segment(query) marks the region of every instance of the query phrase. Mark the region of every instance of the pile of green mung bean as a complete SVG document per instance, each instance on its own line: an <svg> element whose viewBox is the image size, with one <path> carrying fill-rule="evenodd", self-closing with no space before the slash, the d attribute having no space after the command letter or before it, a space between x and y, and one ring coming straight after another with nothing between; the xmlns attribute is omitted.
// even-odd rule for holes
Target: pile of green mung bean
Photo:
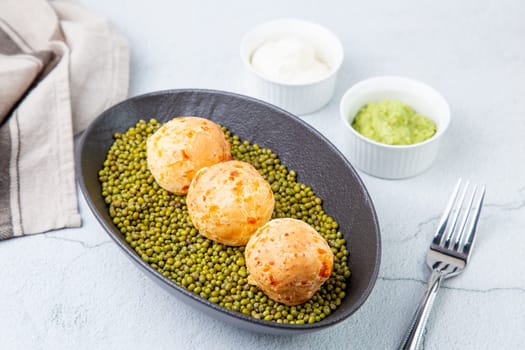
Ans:
<svg viewBox="0 0 525 350"><path fill-rule="evenodd" d="M271 218L289 217L303 220L317 230L328 242L334 254L333 273L310 300L300 305L289 306L276 302L269 298L256 286L247 283L247 271L243 254L245 248L227 246L205 238L193 226L188 214L184 196L175 195L161 188L156 182L147 168L146 141L161 125L154 118L147 122L142 120L125 132L114 134L115 140L99 173L99 179L102 185L102 194L109 207L109 215L128 243L140 257L167 278L199 296L224 307L258 319L289 324L301 324L318 322L334 311L342 303L350 274L348 263L348 251L342 234L338 229L338 224L323 211L321 198L316 197L311 188L296 181L296 173L281 163L277 155L270 150L240 139L225 128L222 129L232 145L232 158L251 163L271 185L275 199L275 209Z"/></svg>

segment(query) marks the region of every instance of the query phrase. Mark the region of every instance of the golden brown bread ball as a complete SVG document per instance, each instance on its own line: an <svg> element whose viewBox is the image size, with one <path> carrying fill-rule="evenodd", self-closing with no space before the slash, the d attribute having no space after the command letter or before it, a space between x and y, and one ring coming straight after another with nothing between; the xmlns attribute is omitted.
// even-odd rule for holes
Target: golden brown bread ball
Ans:
<svg viewBox="0 0 525 350"><path fill-rule="evenodd" d="M186 201L190 217L194 225L205 237L224 244L234 246L245 245L252 234L270 219L274 208L274 197L270 186L251 164L244 162L233 160L206 167L200 170L191 183Z"/></svg>
<svg viewBox="0 0 525 350"><path fill-rule="evenodd" d="M326 240L314 229L306 223L296 219L287 218L272 220L260 228L256 232L250 239L245 249L246 264L249 273L248 282L256 285L273 300L289 305L296 305L308 301L331 275L333 264L333 254Z"/></svg>
<svg viewBox="0 0 525 350"><path fill-rule="evenodd" d="M231 159L231 147L220 126L209 120L197 117L179 117L171 120L158 129L147 141L147 165L158 184L168 191L179 195L186 194L190 184L197 171L203 167Z"/></svg>

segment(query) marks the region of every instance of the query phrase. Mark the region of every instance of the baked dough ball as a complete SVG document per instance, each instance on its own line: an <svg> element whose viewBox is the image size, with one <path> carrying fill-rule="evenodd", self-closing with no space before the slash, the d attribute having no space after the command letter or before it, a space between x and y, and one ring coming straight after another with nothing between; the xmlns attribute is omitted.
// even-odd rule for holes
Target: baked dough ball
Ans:
<svg viewBox="0 0 525 350"><path fill-rule="evenodd" d="M272 220L260 228L256 232L250 239L245 249L246 264L249 273L248 282L256 285L273 300L289 305L296 305L308 301L331 275L333 264L333 254L327 242L318 232L305 222L295 219L286 218Z"/></svg>
<svg viewBox="0 0 525 350"><path fill-rule="evenodd" d="M190 184L197 171L203 167L231 159L231 147L220 126L209 120L197 117L179 117L171 120L158 129L147 141L147 165L158 184L168 191L179 195L186 194Z"/></svg>
<svg viewBox="0 0 525 350"><path fill-rule="evenodd" d="M205 237L224 244L234 246L245 245L253 233L270 219L274 208L274 197L270 186L251 164L244 162L233 160L206 167L200 170L191 183L186 201L190 217L194 225Z"/></svg>

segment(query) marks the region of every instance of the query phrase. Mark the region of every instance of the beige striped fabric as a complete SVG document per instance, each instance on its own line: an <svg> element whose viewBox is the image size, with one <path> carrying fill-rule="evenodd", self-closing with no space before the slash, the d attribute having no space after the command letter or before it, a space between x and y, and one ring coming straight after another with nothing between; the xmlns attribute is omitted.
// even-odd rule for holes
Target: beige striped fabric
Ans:
<svg viewBox="0 0 525 350"><path fill-rule="evenodd" d="M77 2L36 0L0 0L0 240L62 228L79 226L82 222L78 211L74 169L73 136L82 130L103 110L127 97L129 70L129 49L126 41L107 20L87 10Z"/></svg>

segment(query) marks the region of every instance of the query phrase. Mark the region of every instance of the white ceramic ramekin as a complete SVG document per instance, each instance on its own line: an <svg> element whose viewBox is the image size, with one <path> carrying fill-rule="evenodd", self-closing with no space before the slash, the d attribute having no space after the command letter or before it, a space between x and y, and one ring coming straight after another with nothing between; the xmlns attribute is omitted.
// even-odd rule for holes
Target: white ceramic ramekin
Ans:
<svg viewBox="0 0 525 350"><path fill-rule="evenodd" d="M342 44L332 32L317 24L295 19L279 19L259 25L245 35L241 42L240 55L246 69L246 88L249 94L278 106L292 113L300 115L313 112L324 106L333 96L338 72L343 60L344 54ZM276 40L287 35L293 35L311 43L320 59L328 65L330 71L319 80L306 84L286 84L268 79L255 70L251 64L251 58L256 49L269 40Z"/></svg>
<svg viewBox="0 0 525 350"><path fill-rule="evenodd" d="M450 108L444 97L438 92L426 84L407 78L391 76L383 76L364 80L351 87L343 96L340 105L340 112L341 120L348 130L345 138L346 142L345 146L352 164L369 174L380 178L395 179L407 178L421 173L430 167L437 156L440 142L450 122ZM376 142L361 135L351 125L355 116L361 107L371 102L377 102L387 100L398 100L412 107L415 111L432 119L436 124L437 130L434 136L423 142L410 145L389 145Z"/></svg>

